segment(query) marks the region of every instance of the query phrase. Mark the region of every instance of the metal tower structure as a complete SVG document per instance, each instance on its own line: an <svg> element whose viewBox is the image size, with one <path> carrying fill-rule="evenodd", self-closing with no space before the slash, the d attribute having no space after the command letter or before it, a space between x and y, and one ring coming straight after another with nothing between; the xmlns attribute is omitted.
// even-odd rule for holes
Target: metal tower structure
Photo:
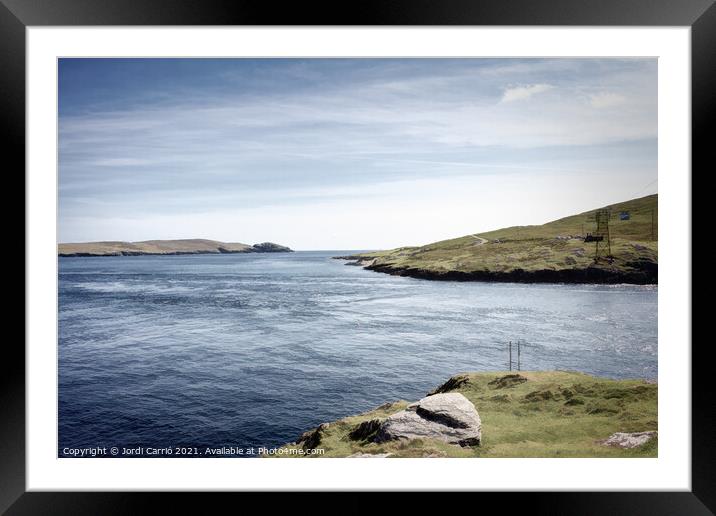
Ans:
<svg viewBox="0 0 716 516"><path fill-rule="evenodd" d="M609 209L600 209L595 212L596 229L592 233L588 233L584 239L584 242L595 242L595 252L594 261L597 262L602 255L608 259L612 257L609 224L611 213Z"/></svg>
<svg viewBox="0 0 716 516"><path fill-rule="evenodd" d="M596 229L594 233L595 238L595 262L606 252L605 258L606 256L608 258L612 256L611 249L610 235L609 228L610 210L606 209L601 209L596 211L595 215L596 223Z"/></svg>

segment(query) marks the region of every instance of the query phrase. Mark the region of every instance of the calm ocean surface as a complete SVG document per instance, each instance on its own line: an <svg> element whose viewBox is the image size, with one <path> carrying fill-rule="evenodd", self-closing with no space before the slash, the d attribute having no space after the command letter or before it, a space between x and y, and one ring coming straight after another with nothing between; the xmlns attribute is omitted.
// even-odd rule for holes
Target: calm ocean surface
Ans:
<svg viewBox="0 0 716 516"><path fill-rule="evenodd" d="M529 344L522 351L523 370L569 369L615 378L657 378L657 288L645 286L543 285L437 282L391 276L363 270L329 258L349 251L272 254L59 258L59 455L64 447L118 446L271 447L287 443L317 424L368 410L393 399L416 400L457 372L504 370L508 368L507 341L523 338Z"/></svg>

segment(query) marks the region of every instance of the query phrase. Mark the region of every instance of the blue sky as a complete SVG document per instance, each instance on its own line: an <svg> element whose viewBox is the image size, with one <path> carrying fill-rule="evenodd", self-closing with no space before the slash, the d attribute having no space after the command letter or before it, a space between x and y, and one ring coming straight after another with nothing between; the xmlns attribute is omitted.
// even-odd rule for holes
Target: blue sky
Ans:
<svg viewBox="0 0 716 516"><path fill-rule="evenodd" d="M657 191L657 64L655 59L60 59L59 72L59 238L61 242L174 238L203 238L250 243L271 240L299 249L374 249L419 244L512 225L533 224Z"/></svg>

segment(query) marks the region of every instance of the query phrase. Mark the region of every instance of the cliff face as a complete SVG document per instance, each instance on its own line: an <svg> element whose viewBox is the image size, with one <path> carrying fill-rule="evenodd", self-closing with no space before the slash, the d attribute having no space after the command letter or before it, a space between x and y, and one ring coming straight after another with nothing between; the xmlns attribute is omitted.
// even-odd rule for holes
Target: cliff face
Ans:
<svg viewBox="0 0 716 516"><path fill-rule="evenodd" d="M107 241L83 243L74 243L58 244L58 256L123 256L146 255L177 255L200 254L214 254L268 252L292 252L288 247L268 242L252 246L241 243L231 243L202 239L185 239L181 240L155 240L135 242Z"/></svg>

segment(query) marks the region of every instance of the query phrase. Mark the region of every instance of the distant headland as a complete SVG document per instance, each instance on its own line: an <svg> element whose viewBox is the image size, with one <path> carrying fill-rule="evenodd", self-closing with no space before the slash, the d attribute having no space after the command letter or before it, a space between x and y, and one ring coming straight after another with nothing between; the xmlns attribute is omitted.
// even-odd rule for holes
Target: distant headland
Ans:
<svg viewBox="0 0 716 516"><path fill-rule="evenodd" d="M66 257L119 256L154 255L222 254L241 253L259 253L294 252L288 247L269 242L251 245L240 243L229 243L205 239L180 239L178 240L153 240L134 242L106 241L79 243L59 243L58 248L58 255Z"/></svg>
<svg viewBox="0 0 716 516"><path fill-rule="evenodd" d="M352 260L347 264L361 266L369 270L395 275L434 280L545 283L601 283L658 284L658 195L654 194L567 217L541 225L511 227L433 243L419 247L406 247L334 258ZM601 235L596 234L600 229L597 219L599 212L603 213ZM601 249L601 254L597 256L596 249Z"/></svg>

